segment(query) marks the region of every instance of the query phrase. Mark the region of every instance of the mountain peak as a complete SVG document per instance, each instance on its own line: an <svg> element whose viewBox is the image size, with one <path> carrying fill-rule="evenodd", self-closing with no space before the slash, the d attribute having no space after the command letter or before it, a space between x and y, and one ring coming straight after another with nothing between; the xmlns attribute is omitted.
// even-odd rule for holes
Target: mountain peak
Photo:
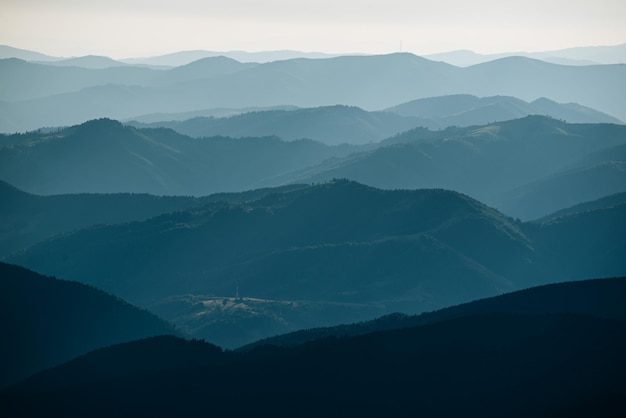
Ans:
<svg viewBox="0 0 626 418"><path fill-rule="evenodd" d="M76 133L85 134L97 134L99 135L112 132L121 131L127 129L122 123L116 120L108 118L101 118L87 121L77 126L70 128L66 128L72 131L75 127Z"/></svg>

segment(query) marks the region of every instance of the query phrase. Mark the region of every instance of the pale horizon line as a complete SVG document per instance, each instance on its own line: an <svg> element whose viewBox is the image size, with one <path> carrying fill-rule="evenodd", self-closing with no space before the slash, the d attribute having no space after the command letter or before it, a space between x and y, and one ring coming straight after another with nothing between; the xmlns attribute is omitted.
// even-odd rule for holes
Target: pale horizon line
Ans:
<svg viewBox="0 0 626 418"><path fill-rule="evenodd" d="M38 54L57 59L68 59L81 58L90 56L103 57L119 61L138 59L147 59L154 58L181 53L203 52L216 53L239 53L250 54L279 53L283 52L288 53L315 54L326 55L330 56L387 55L397 53L408 53L423 57L428 56L439 55L460 52L469 52L481 56L511 55L518 54L531 54L557 52L585 48L594 48L617 47L626 45L626 42L614 44L582 45L557 49L525 50L505 50L498 52L479 52L470 48L461 48L445 50L438 52L432 52L422 53L411 50L405 50L401 48L395 51L381 52L328 52L321 50L310 50L288 49L283 48L277 49L245 50L247 49L180 49L162 53L143 55L126 56L121 58L117 58L113 55L102 54L97 52L89 53L82 55L56 55L42 50L5 44L0 45L7 47Z"/></svg>

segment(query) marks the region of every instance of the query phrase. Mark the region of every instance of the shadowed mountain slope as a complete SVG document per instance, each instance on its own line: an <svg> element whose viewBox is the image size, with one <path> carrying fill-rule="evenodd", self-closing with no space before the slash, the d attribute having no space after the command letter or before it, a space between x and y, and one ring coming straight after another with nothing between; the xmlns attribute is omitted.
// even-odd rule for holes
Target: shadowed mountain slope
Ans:
<svg viewBox="0 0 626 418"><path fill-rule="evenodd" d="M626 277L618 278L587 280L559 283L540 286L454 306L436 311L417 315L409 315L396 313L373 320L354 324L323 328L307 329L262 340L239 349L243 351L266 345L291 347L315 340L332 337L341 338L388 330L401 329L438 323L458 318L482 315L504 314L525 315L543 315L562 314L587 315L599 318L626 321Z"/></svg>
<svg viewBox="0 0 626 418"><path fill-rule="evenodd" d="M537 222L543 222L555 219L564 216L584 212L600 209L612 208L626 203L626 192L624 193L619 193L607 196L600 199L585 202L559 211L553 213L543 218L537 220Z"/></svg>
<svg viewBox="0 0 626 418"><path fill-rule="evenodd" d="M327 181L333 178L347 178L380 188L445 188L462 192L523 219L533 219L584 201L623 191L622 153L626 144L626 126L610 124L569 124L539 115L482 126L431 131L417 127L376 144L329 146L310 140L283 141L275 137L230 138L218 137L194 139L167 129L141 129L124 126L112 120L97 120L66 129L0 137L0 178L26 191L39 194L58 194L84 192L133 192L175 195L204 195L225 191L239 191L285 184ZM268 114L287 118L320 113L320 119L330 120L345 110L349 116L349 135L377 131L372 125L363 125L351 116L373 115L353 108L340 107L289 111L251 113L236 118L259 118L264 125ZM339 138L340 123L326 132ZM322 136L325 128L310 126Z"/></svg>
<svg viewBox="0 0 626 418"><path fill-rule="evenodd" d="M569 206L626 191L626 160L622 161L607 161L587 166L564 170L506 193L504 200L505 204L501 205L500 210L512 216L520 216L526 219L534 219Z"/></svg>
<svg viewBox="0 0 626 418"><path fill-rule="evenodd" d="M9 261L72 280L82 280L154 311L191 333L229 348L271 335L303 328L358 321L396 311L419 313L546 282L625 275L626 206L594 210L548 222L522 224L466 196L442 190L392 191L379 190L346 181L333 182L269 194L257 200L240 203L218 203L152 218L142 222L89 228L48 240L8 257ZM225 325L238 330L232 334L219 330Z"/></svg>
<svg viewBox="0 0 626 418"><path fill-rule="evenodd" d="M582 279L586 277L607 277L619 275L623 275L626 270L626 259L623 252L626 247L626 239L622 238L626 232L626 203L588 211L578 212L556 218L549 218L545 221L526 223L523 230L535 244L535 250L540 256L542 265L549 271L561 277L568 277L572 279Z"/></svg>
<svg viewBox="0 0 626 418"><path fill-rule="evenodd" d="M21 267L0 263L0 310L3 321L3 341L0 345L2 364L0 387L15 382L43 369L59 364L98 348L151 336L177 333L172 326L155 316L103 292L82 284L45 277Z"/></svg>
<svg viewBox="0 0 626 418"><path fill-rule="evenodd" d="M261 297L297 299L307 297L317 299L327 298L355 302L368 299L384 290L377 284L383 271L391 281L388 285L413 288L416 269L444 268L446 258L458 259L450 267L461 265L484 280L486 286L495 289L511 286L497 274L506 274L513 267L510 262L500 262L489 253L497 247L502 258L530 252L529 244L517 224L495 211L465 196L441 190L407 191L382 191L343 180L284 193L277 193L247 204L233 205L213 205L191 211L172 213L142 222L91 228L45 242L10 258L29 264L33 262L45 271L53 270L56 275L71 265L72 275L63 277L79 279L78 271L89 271L90 283L136 301L191 291L231 295L236 282L249 294ZM359 288L363 291L368 280L372 280L370 297L353 293ZM382 256L370 259L373 269L360 264L378 251ZM104 260L119 259L123 254L128 263L104 263ZM478 248L473 242L479 235L486 249ZM332 255L336 262L324 264L318 261ZM417 262L416 254L423 254L424 264ZM355 274L353 269L359 265L364 275ZM163 280L171 275L179 277L177 281ZM128 277L125 281L111 280L116 276ZM158 286L145 286L156 279ZM357 289L350 280L359 281ZM344 270L353 272L344 277ZM103 261L101 268L94 268Z"/></svg>
<svg viewBox="0 0 626 418"><path fill-rule="evenodd" d="M0 218L2 225L0 229L0 254L4 256L13 251L25 248L41 240L63 233L97 224L111 224L146 219L164 213L206 204L208 199L185 197L160 197L149 195L95 195L74 195L38 196L26 193L0 180Z"/></svg>
<svg viewBox="0 0 626 418"><path fill-rule="evenodd" d="M503 195L503 203L499 208L512 216L521 215L525 218L534 219L551 212L583 202L590 201L614 194L626 192L626 145L619 145L600 150L589 154L545 177L509 191Z"/></svg>
<svg viewBox="0 0 626 418"><path fill-rule="evenodd" d="M430 131L418 128L385 140L376 149L334 160L275 179L274 182L314 182L337 178L347 178L380 188L427 188L438 187L460 191L521 218L532 219L584 201L620 191L623 184L620 166L612 162L615 158L613 149L618 150L626 144L626 127L621 125L603 124L567 124L554 119L538 116L529 117L477 127L451 128L439 131ZM524 205L515 203L519 196L514 190L538 182L575 165L578 175L561 177L562 193L542 193L542 200L533 200L531 194ZM598 157L581 167L579 162L594 155ZM600 181L594 189L594 181Z"/></svg>
<svg viewBox="0 0 626 418"><path fill-rule="evenodd" d="M90 194L39 196L26 193L4 182L0 181L0 251L0 256L5 256L13 251L19 250L56 235L96 225L116 224L147 219L162 214L205 205L211 202L225 201L236 202L257 199L268 193L276 193L277 189L261 189L249 192L216 194L199 198L175 196L156 196L144 194L116 194L112 195ZM294 190L302 185L285 186L282 190Z"/></svg>
<svg viewBox="0 0 626 418"><path fill-rule="evenodd" d="M269 194L259 200L236 204L218 203L127 224L93 227L56 237L9 256L7 260L68 279L81 280L155 311L181 326L190 325L199 312L215 312L213 296L228 310L241 308L262 309L246 299L295 302L291 305L272 302L268 308L282 310L285 327L271 318L262 335L252 332L255 338L297 329L301 320L312 326L352 322L399 310L420 312L514 289L516 280L533 271L532 248L516 222L466 196L441 190L405 191L383 191L345 181L335 182ZM248 342L235 335L221 341L210 339L210 326L200 336L230 347ZM180 302L170 298L187 294L205 296ZM320 322L312 323L301 312L315 312ZM232 299L238 286L244 305ZM330 307L338 315L334 317L322 312Z"/></svg>
<svg viewBox="0 0 626 418"><path fill-rule="evenodd" d="M457 416L469 413L478 416L584 416L591 410L602 416L618 416L625 411L623 399L626 389L622 377L626 364L622 354L626 347L626 326L624 322L574 315L521 316L494 314L485 316L465 317L427 326L375 333L349 338L320 340L291 349L267 349L236 355L216 351L213 346L164 338L145 340L95 352L37 376L0 395L0 406L4 411L21 410L29 416L48 416L51 412L65 416L147 415L152 416L191 415L209 411L220 416L262 415L337 416L415 416L416 407L425 416ZM166 361L149 361L162 354Z"/></svg>
<svg viewBox="0 0 626 418"><path fill-rule="evenodd" d="M240 191L256 188L255 184L269 178L320 162L329 157L345 155L355 149L349 146L331 147L309 140L286 142L274 137L236 139L223 137L194 139L167 129L135 129L107 119L100 119L57 131L26 134L23 141L20 135L9 136L7 142L11 145L0 148L0 178L28 192L39 194L94 193L149 193L159 195L207 195L212 193Z"/></svg>

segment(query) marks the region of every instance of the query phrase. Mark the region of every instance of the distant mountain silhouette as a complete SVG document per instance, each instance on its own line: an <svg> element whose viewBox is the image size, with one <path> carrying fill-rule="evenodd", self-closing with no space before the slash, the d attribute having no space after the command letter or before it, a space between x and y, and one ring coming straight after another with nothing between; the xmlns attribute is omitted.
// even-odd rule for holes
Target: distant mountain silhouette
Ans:
<svg viewBox="0 0 626 418"><path fill-rule="evenodd" d="M215 108L192 111L188 112L170 113L152 113L146 114L122 121L122 122L131 126L141 127L137 124L150 124L158 122L178 122L196 118L218 118L229 117L251 112L256 112L276 110L295 110L299 108L295 106L271 106L269 107L233 108Z"/></svg>
<svg viewBox="0 0 626 418"><path fill-rule="evenodd" d="M77 67L91 69L103 69L115 67L123 67L128 66L128 64L103 56L89 55L80 57L70 58L52 61L47 61L39 62L47 65L69 67Z"/></svg>
<svg viewBox="0 0 626 418"><path fill-rule="evenodd" d="M143 86L160 75L161 71L129 66L122 66L103 69L91 69L74 66L61 66L32 63L13 58L8 59L0 59L0 71L4 75L0 81L0 100L12 104L16 101L38 99L53 95L73 93L85 88L115 84L120 85L130 85ZM47 123L37 123L37 126L30 125L30 129L51 125ZM37 118L36 113L31 116ZM61 124L57 123L52 125L57 126Z"/></svg>
<svg viewBox="0 0 626 418"><path fill-rule="evenodd" d="M541 60L552 63L566 65L589 65L626 63L626 44L610 46L601 46L579 47L550 51L546 51L530 53L517 51L513 52L483 55L467 50L459 50L441 53L426 55L423 57L436 61L443 61L453 65L464 67L503 58L509 56L523 56Z"/></svg>
<svg viewBox="0 0 626 418"><path fill-rule="evenodd" d="M216 51L192 50L190 51L181 51L153 57L135 58L126 59L123 61L137 65L162 65L176 67L188 64L201 59L221 56L236 60L243 63L263 63L282 60L301 58L309 58L314 59L329 58L339 56L336 54L330 54L315 52L306 52L286 50L250 52L246 51Z"/></svg>
<svg viewBox="0 0 626 418"><path fill-rule="evenodd" d="M168 77L164 72L132 67L121 67L104 70L96 70L38 65L12 59L0 61L0 70L5 76L0 84L0 112L3 116L0 132L26 131L46 126L71 125L102 117L125 119L148 113L178 113L202 109L223 107L232 108L286 105L313 107L341 104L372 110L382 109L415 99L455 94L469 94L483 97L501 95L532 101L544 97L560 103L577 103L621 119L626 119L626 92L621 81L626 77L626 68L622 65L607 65L578 67L557 65L522 57L509 57L465 68L432 61L406 53L376 56L346 56L324 59L292 59L265 63L218 76L209 70L205 78L166 85L150 85L158 76Z"/></svg>
<svg viewBox="0 0 626 418"><path fill-rule="evenodd" d="M185 51L181 51L154 57L134 58L126 59L125 62L133 64L140 64L155 65L171 67L177 67L186 65L198 60L214 56L210 52L201 50L189 50Z"/></svg>
<svg viewBox="0 0 626 418"><path fill-rule="evenodd" d="M329 145L335 145L343 143L354 144L365 144L378 141L416 127L425 125L431 127L436 125L427 120L416 117L405 117L385 112L367 112L357 107L339 106L324 107L290 110L278 110L251 112L224 118L196 118L179 122L159 122L146 125L131 123L135 127L163 127L172 129L182 134L194 137L224 136L237 137L264 136L277 136L285 140L293 140L305 138L316 140Z"/></svg>
<svg viewBox="0 0 626 418"><path fill-rule="evenodd" d="M173 327L151 314L103 292L82 284L45 277L21 267L0 263L0 310L3 320L3 341L0 345L2 368L0 376L0 387L13 383L41 370L64 362L98 348L155 335L177 334Z"/></svg>
<svg viewBox="0 0 626 418"><path fill-rule="evenodd" d="M401 104L385 110L399 115L426 118L431 120L440 127L481 125L525 117L531 115L537 115L548 116L572 123L623 123L620 120L592 109L575 104L560 104L545 98L541 98L529 103L513 97L500 96L479 98L471 95L453 95L447 96L421 99Z"/></svg>
<svg viewBox="0 0 626 418"><path fill-rule="evenodd" d="M626 409L623 402L626 390L622 377L626 367L623 353L626 348L626 322L581 315L540 315L536 316L491 314L476 316L466 316L430 325L368 334L356 337L322 339L290 349L263 348L240 354L219 351L209 344L166 338L153 338L100 350L38 375L0 394L0 406L5 412L20 411L29 416L49 416L51 411L67 417L79 416L146 415L151 416L196 415L207 411L222 416L260 415L337 416L415 416L416 411L425 416L455 417L465 414L490 417L557 416L586 416L590 411L599 416L621 416Z"/></svg>
<svg viewBox="0 0 626 418"><path fill-rule="evenodd" d="M450 126L464 126L479 125L524 117L529 115L538 114L559 118L569 122L606 123L621 123L618 119L575 104L561 105L543 98L530 104L511 97L478 98L470 95L456 95L414 101L388 109L384 112L368 112L356 107L341 106L249 112L227 117L200 117L181 121L155 122L148 124L129 122L131 126L142 128L164 127L192 137L216 136L220 135L234 137L259 136L277 136L286 140L309 138L331 145L343 143L360 144L379 141L416 127L439 129Z"/></svg>
<svg viewBox="0 0 626 418"><path fill-rule="evenodd" d="M10 256L5 260L65 278L84 281L156 312L193 334L229 348L280 332L357 321L396 311L417 313L538 284L567 280L623 275L626 271L623 250L626 246L625 206L598 210L543 223L519 223L466 196L444 190L394 191L378 190L347 181L334 182L269 194L255 201L215 204L128 224L96 227L57 237ZM222 332L225 326L238 332Z"/></svg>
<svg viewBox="0 0 626 418"><path fill-rule="evenodd" d="M13 47L6 45L0 45L0 59L15 58L28 61L53 61L61 58L51 56L34 51L27 50Z"/></svg>
<svg viewBox="0 0 626 418"><path fill-rule="evenodd" d="M571 123L613 123L624 124L624 121L618 119L611 116L588 107L582 106L576 103L557 103L544 97L542 97L530 103L535 114L545 115Z"/></svg>
<svg viewBox="0 0 626 418"><path fill-rule="evenodd" d="M586 46L557 50L528 53L519 51L515 51L493 54L479 54L469 50L458 50L426 55L423 57L435 61L443 61L456 66L467 66L502 58L509 56L524 56L564 65L589 65L626 63L626 43L621 45L599 46ZM254 52L240 51L212 51L197 50L193 51L181 51L160 56L139 58L129 58L122 61L137 65L157 65L175 67L187 64L206 57L225 56L241 62L252 62L259 63L298 58L327 58L336 57L336 54L328 54L316 52L307 52L287 50ZM0 58L20 58L28 61L47 60L61 60L62 58L48 56L37 52L20 49L0 44Z"/></svg>
<svg viewBox="0 0 626 418"><path fill-rule="evenodd" d="M253 68L258 64L245 64L235 60L221 56L211 57L203 58L185 65L180 66L167 71L163 71L161 75L152 82L156 85L165 85L191 82L195 80L205 79L230 74L247 69Z"/></svg>
<svg viewBox="0 0 626 418"><path fill-rule="evenodd" d="M108 193L128 192L161 195L205 195L218 192L242 191L257 188L264 179L283 175L297 169L318 163L328 158L344 156L357 149L351 146L329 147L311 140L285 142L275 137L240 138L214 137L200 140L191 138L166 129L150 129L138 130L107 119L100 119L57 131L10 136L6 142L20 145L0 147L0 178L28 192L40 194L57 194L89 192Z"/></svg>

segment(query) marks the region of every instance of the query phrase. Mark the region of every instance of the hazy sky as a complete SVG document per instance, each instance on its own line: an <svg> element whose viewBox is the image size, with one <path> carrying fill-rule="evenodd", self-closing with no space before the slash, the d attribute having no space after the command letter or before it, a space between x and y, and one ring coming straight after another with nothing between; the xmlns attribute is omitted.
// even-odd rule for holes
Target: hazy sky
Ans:
<svg viewBox="0 0 626 418"><path fill-rule="evenodd" d="M578 46L611 45L626 43L626 0L620 0L466 0L231 0L0 0L0 43L59 56L76 56L90 54L106 55L116 58L149 56L182 50L202 49L219 51L236 50L256 51L286 49L335 53L359 52L366 53L388 53L402 50L422 54L467 49L482 53L521 51L533 52Z"/></svg>

